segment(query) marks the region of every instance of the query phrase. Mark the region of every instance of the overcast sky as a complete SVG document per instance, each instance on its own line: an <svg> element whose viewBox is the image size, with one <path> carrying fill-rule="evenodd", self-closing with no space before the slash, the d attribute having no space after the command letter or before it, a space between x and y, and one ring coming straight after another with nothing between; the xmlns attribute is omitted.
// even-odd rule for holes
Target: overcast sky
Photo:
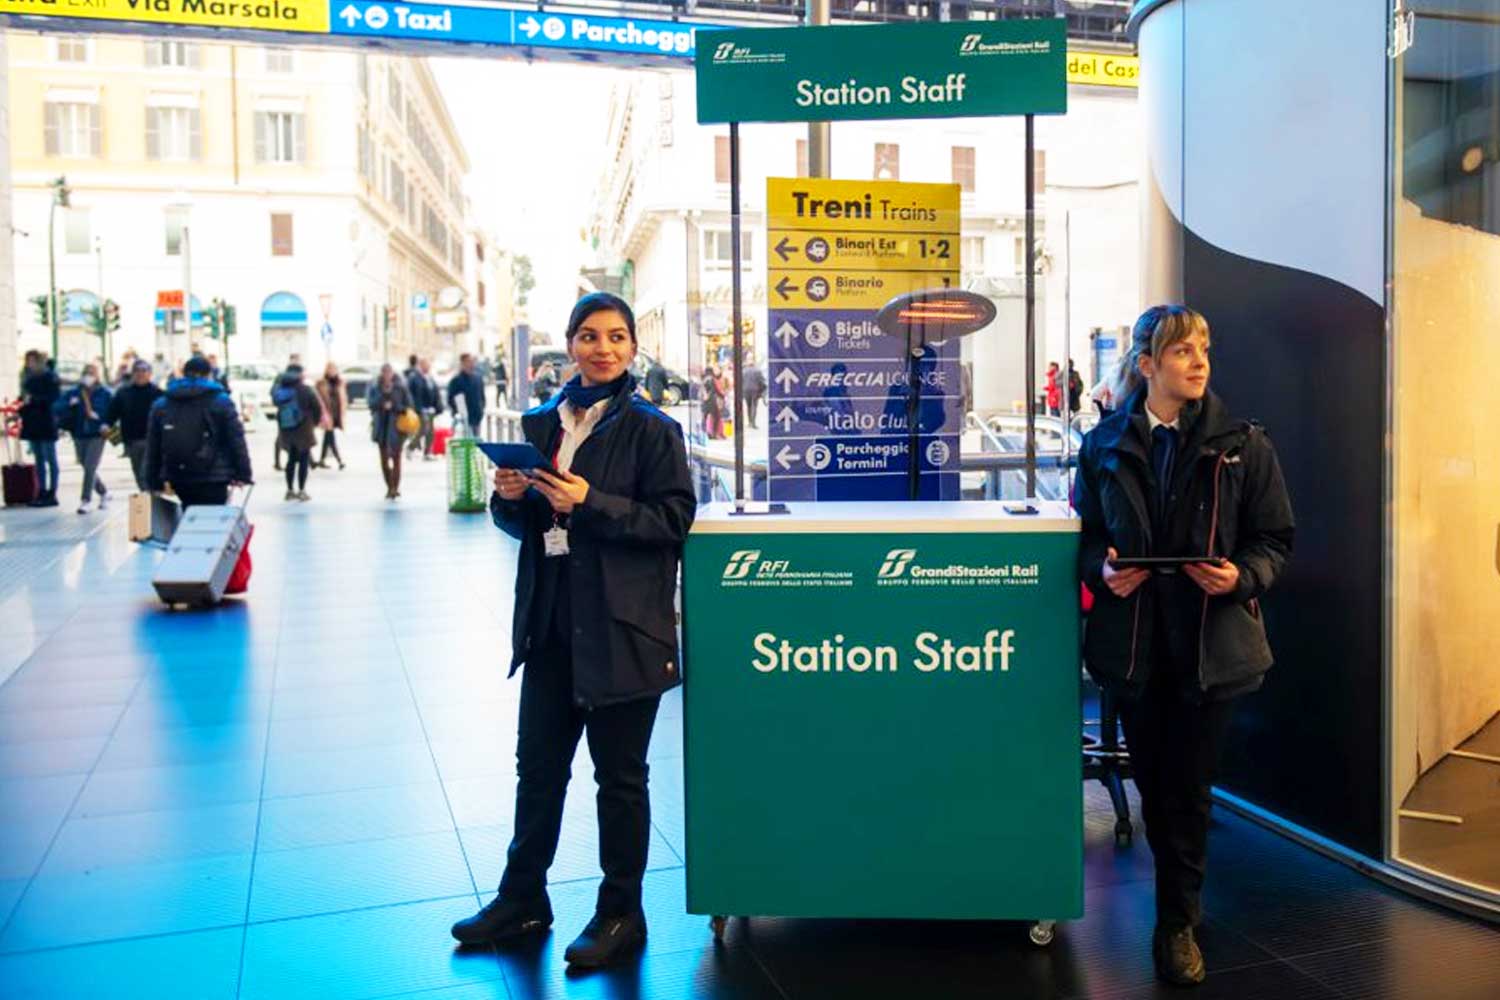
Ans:
<svg viewBox="0 0 1500 1000"><path fill-rule="evenodd" d="M470 159L469 191L476 220L495 234L501 247L531 256L537 285L529 297L527 312L534 329L545 330L559 340L576 294L575 278L581 265L593 262L579 231L587 229L593 191L604 164L609 90L621 70L541 62L531 63L475 58L432 58L431 65Z"/></svg>

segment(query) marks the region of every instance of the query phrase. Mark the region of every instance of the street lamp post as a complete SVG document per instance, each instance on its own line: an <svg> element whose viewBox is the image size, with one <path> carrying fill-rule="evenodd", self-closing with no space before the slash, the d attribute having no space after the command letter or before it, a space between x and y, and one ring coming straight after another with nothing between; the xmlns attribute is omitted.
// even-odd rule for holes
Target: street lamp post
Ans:
<svg viewBox="0 0 1500 1000"><path fill-rule="evenodd" d="M96 290L101 328L101 347L105 369L104 376L109 377L112 366L112 353L110 349L110 334L105 316L105 304L106 300L103 284L102 239L96 235L94 242L94 246L96 257Z"/></svg>
<svg viewBox="0 0 1500 1000"><path fill-rule="evenodd" d="M49 209L48 246L49 268L49 291L48 314L51 337L51 355L54 361L58 359L59 349L59 330L58 303L55 258L55 214L58 207L68 207L70 193L65 177L61 176L52 181L53 195Z"/></svg>

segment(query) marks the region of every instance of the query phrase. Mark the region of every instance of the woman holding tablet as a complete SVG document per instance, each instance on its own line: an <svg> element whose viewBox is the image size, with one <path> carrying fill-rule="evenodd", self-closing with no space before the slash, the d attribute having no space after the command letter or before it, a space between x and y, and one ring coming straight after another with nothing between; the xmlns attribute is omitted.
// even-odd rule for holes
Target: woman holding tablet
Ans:
<svg viewBox="0 0 1500 1000"><path fill-rule="evenodd" d="M1182 306L1155 306L1138 319L1115 382L1121 390L1117 409L1086 436L1080 453L1075 505L1082 519L1081 577L1096 597L1086 625L1084 654L1091 676L1120 696L1121 712L1156 870L1156 922L1152 953L1159 977L1180 986L1200 983L1206 971L1193 931L1199 920L1213 782L1236 698L1257 689L1273 661L1258 600L1275 582L1291 553L1295 521L1273 444L1258 424L1232 417L1224 403L1208 389L1210 334L1204 317Z"/></svg>
<svg viewBox="0 0 1500 1000"><path fill-rule="evenodd" d="M640 948L647 934L640 897L650 830L646 756L661 694L680 682L674 603L681 549L695 515L696 501L679 425L637 394L630 368L637 350L634 316L626 302L605 292L580 298L566 328L568 354L580 371L557 396L522 416L523 433L552 466L497 470L490 508L496 525L520 541L513 625L512 674L524 664L519 719L514 832L498 897L472 917L453 925L453 937L466 944L489 943L546 931L553 920L545 880L557 846L568 780L578 740L586 733L596 776L602 881L593 918L566 951L567 962L580 967L604 966Z"/></svg>

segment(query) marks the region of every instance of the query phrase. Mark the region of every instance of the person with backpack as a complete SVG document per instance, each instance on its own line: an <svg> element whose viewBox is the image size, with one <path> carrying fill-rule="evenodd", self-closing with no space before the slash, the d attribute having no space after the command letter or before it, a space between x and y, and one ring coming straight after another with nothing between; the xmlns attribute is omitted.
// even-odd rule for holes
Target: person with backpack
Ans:
<svg viewBox="0 0 1500 1000"><path fill-rule="evenodd" d="M1118 699L1155 869L1156 923L1152 945L1157 976L1173 985L1197 985L1207 974L1193 930L1200 920L1213 782L1237 699L1258 689L1273 660L1259 601L1280 577L1293 547L1294 517L1274 446L1259 424L1233 417L1224 402L1209 390L1209 325L1199 313L1181 306L1155 306L1139 318L1115 379L1124 398L1083 440L1074 503L1082 523L1078 571L1094 600L1085 629L1084 658L1091 676ZM1116 565L1122 557L1189 557L1176 573Z"/></svg>
<svg viewBox="0 0 1500 1000"><path fill-rule="evenodd" d="M367 403L370 414L372 439L379 450L382 472L387 487L386 500L394 500L400 497L401 463L404 438L399 425L402 415L413 408L411 395L406 381L398 376L390 364L382 365L378 376L371 384L367 394Z"/></svg>
<svg viewBox="0 0 1500 1000"><path fill-rule="evenodd" d="M231 485L253 483L251 462L239 413L228 393L211 378L211 366L205 357L193 356L183 364L183 376L169 382L165 395L154 404L148 418L146 458L147 486L158 493L170 485L184 509L196 505L225 505Z"/></svg>
<svg viewBox="0 0 1500 1000"><path fill-rule="evenodd" d="M130 462L137 488L144 493L150 490L146 458L149 417L151 409L164 394L163 390L152 381L152 365L143 358L131 363L129 381L115 390L105 416L105 424L119 427L121 439Z"/></svg>
<svg viewBox="0 0 1500 1000"><path fill-rule="evenodd" d="M91 363L84 366L78 384L67 391L56 405L59 426L73 438L76 457L83 473L79 514L88 514L91 497L97 491L99 510L107 506L109 492L97 471L105 449L105 419L113 394L100 381L98 367Z"/></svg>
<svg viewBox="0 0 1500 1000"><path fill-rule="evenodd" d="M317 394L305 381L301 365L291 365L280 377L272 393L272 400L275 405L278 430L278 444L285 453L286 501L307 501L311 498L305 489L311 463L311 454L316 442L316 430L322 420L323 410Z"/></svg>
<svg viewBox="0 0 1500 1000"><path fill-rule="evenodd" d="M21 377L20 438L28 443L36 460L38 480L38 494L28 505L34 507L53 507L58 505L57 492L59 469L56 448L59 431L54 407L61 396L61 384L53 363L39 350L28 350L25 355L25 366Z"/></svg>

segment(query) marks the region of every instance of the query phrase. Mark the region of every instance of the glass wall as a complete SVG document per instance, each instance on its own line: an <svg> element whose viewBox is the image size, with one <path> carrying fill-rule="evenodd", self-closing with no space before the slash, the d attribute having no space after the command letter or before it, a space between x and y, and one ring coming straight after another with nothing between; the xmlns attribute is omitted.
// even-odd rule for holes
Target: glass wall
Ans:
<svg viewBox="0 0 1500 1000"><path fill-rule="evenodd" d="M1392 594L1390 759L1391 853L1396 863L1500 899L1500 649L1500 360L1500 5L1492 0L1440 0L1416 18L1411 46L1396 65L1393 254Z"/></svg>

